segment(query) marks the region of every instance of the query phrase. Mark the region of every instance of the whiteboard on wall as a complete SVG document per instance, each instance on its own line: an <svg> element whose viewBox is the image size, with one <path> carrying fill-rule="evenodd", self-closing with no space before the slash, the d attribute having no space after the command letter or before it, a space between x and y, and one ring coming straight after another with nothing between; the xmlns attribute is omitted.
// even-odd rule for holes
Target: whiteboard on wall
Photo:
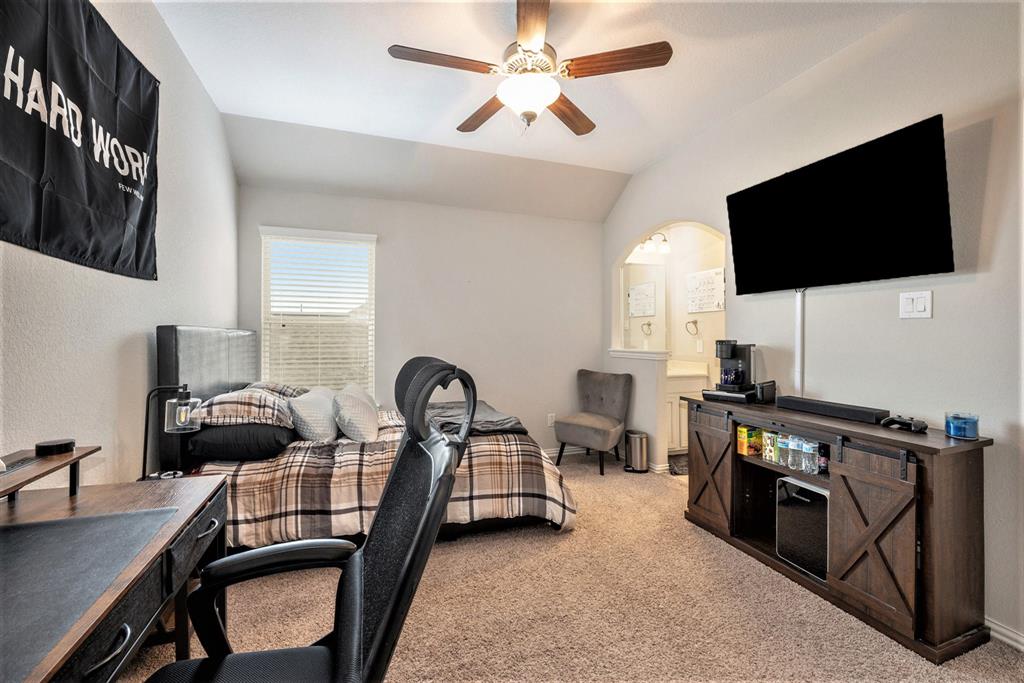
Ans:
<svg viewBox="0 0 1024 683"><path fill-rule="evenodd" d="M725 292L724 267L687 274L687 287L688 313L695 313L723 311L725 307Z"/></svg>
<svg viewBox="0 0 1024 683"><path fill-rule="evenodd" d="M629 317L651 317L656 315L656 286L655 282L647 282L638 284L630 287L628 292L629 308Z"/></svg>

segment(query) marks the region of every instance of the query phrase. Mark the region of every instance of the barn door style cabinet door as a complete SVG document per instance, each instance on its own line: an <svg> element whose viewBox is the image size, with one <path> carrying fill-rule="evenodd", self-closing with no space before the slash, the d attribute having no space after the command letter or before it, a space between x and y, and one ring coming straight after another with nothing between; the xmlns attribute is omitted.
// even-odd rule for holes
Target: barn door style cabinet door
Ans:
<svg viewBox="0 0 1024 683"><path fill-rule="evenodd" d="M914 456L905 451L894 451L850 444L842 447L830 464L831 491L829 511L828 570L827 581L830 587L847 600L906 636L915 637L917 576L919 565L917 511L917 464L907 461Z"/></svg>
<svg viewBox="0 0 1024 683"><path fill-rule="evenodd" d="M862 423L780 409L770 405L721 404L686 395L689 436L689 485L686 518L933 662L941 663L988 641L991 633L984 623L984 578L983 449L993 443L989 438L966 443L945 437L940 428L916 435ZM824 519L828 534L804 536L814 546L803 549L803 557L821 558L821 568L801 567L791 552L777 553L776 484L786 476L827 492L827 514L818 506L813 525ZM801 437L829 448L828 474L795 471L782 464L737 454L735 434L738 424ZM793 543L793 527L786 527L788 544Z"/></svg>
<svg viewBox="0 0 1024 683"><path fill-rule="evenodd" d="M727 533L731 530L733 467L733 451L729 417L727 411L718 411L691 405L689 420L689 484L688 513L699 516L705 524Z"/></svg>

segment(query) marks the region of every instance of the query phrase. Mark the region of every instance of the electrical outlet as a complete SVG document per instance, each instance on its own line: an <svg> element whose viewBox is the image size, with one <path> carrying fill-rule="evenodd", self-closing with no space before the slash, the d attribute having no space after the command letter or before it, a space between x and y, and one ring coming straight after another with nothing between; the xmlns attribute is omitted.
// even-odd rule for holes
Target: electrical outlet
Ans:
<svg viewBox="0 0 1024 683"><path fill-rule="evenodd" d="M555 422L556 414L554 413L548 413L547 416L547 426L549 427L553 427Z"/></svg>

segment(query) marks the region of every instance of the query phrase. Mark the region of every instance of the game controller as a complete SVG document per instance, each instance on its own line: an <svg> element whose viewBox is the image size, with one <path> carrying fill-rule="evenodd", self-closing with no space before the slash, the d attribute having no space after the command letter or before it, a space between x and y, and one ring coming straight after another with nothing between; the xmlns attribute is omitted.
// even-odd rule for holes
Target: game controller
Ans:
<svg viewBox="0 0 1024 683"><path fill-rule="evenodd" d="M915 433L923 433L927 431L929 425L924 421L912 417L906 418L897 414L896 416L888 417L882 420L880 424L884 427L890 427L905 431L909 431Z"/></svg>

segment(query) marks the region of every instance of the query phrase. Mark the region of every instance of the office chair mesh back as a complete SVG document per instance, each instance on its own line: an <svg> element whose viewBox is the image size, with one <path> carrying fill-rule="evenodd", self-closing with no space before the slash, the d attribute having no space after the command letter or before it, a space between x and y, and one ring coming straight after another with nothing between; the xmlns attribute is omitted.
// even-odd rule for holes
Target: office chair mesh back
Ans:
<svg viewBox="0 0 1024 683"><path fill-rule="evenodd" d="M434 429L426 439L415 427L418 411L420 424L424 424L422 413L438 376L448 376L457 370L454 366L434 358L421 357L412 359L403 368L396 382L396 401L407 423L395 461L366 540L360 552L362 564L362 659L364 680L378 680L383 678L433 544L444 518L454 482L454 471L465 447L451 448Z"/></svg>

